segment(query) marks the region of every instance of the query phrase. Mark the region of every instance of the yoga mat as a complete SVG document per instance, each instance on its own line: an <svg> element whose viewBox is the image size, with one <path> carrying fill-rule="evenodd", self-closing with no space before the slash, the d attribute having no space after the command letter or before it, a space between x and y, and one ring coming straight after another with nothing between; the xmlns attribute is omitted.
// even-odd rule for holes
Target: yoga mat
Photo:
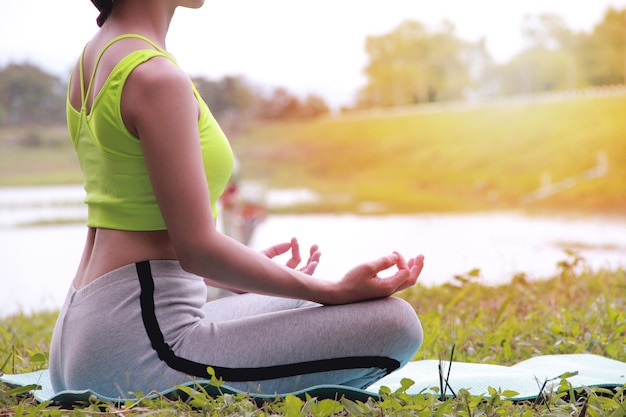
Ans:
<svg viewBox="0 0 626 417"><path fill-rule="evenodd" d="M446 395L450 396L462 389L467 389L473 395L482 395L489 396L489 388L516 392L511 400L526 400L533 399L540 395L542 387L548 391L559 385L561 380L560 376L566 374L576 374L565 378L575 388L586 387L618 387L626 385L626 363L592 354L570 354L568 355L547 355L534 357L511 366L462 362L441 362L443 374L447 379ZM250 397L258 401L270 401L292 395L305 399L307 395L320 399L338 399L342 397L365 402L369 398L380 399L379 391L382 386L387 387L393 392L402 387L401 382L405 377L413 381L414 385L407 389L407 394L414 395L426 392L435 392L431 389L440 387L439 360L423 360L410 363L363 390L343 386L333 385L316 386L304 390L274 395L262 395L250 393ZM0 376L0 381L15 387L24 387L35 384L39 387L31 391L35 399L40 402L49 401L66 407L89 402L90 395L105 401L121 404L138 398L115 398L103 396L88 389L80 390L70 390L54 393L51 386L48 369L29 373ZM201 380L182 384L188 387L199 385L205 389L209 395L217 397L223 394L238 394L242 392L224 385L219 388L210 385L208 381ZM175 386L168 390L147 396L153 398L160 395L170 398L185 398L186 394Z"/></svg>

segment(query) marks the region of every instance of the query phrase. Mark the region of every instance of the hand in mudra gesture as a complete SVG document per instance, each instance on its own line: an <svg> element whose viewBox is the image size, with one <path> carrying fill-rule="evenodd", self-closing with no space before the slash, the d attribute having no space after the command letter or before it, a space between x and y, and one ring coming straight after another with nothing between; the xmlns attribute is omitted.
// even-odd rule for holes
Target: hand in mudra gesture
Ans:
<svg viewBox="0 0 626 417"><path fill-rule="evenodd" d="M270 259L283 254L291 250L291 258L284 264L291 269L296 269L301 262L300 248L297 240L294 236L290 242L279 243L263 250L261 252ZM318 264L321 254L318 248L318 245L315 244L310 247L309 256L305 265L298 270L312 276Z"/></svg>
<svg viewBox="0 0 626 417"><path fill-rule="evenodd" d="M425 256L421 255L406 260L398 251L372 261L361 264L349 270L338 283L337 299L336 303L340 304L390 296L397 292L407 289L415 284L423 268ZM379 274L393 267L398 268L392 275L383 277Z"/></svg>
<svg viewBox="0 0 626 417"><path fill-rule="evenodd" d="M369 262L362 263L351 269L338 281L329 283L333 288L330 299L323 304L345 304L364 300L387 297L412 286L416 283L424 265L424 255L419 255L413 258L405 259L398 251ZM301 262L299 245L296 238L292 238L290 242L281 243L261 251L267 258L273 258L291 250L291 256L285 265L295 270ZM309 257L306 263L299 271L312 275L317 267L321 254L317 245L312 245L309 252ZM381 273L394 267L396 271L387 276L382 276Z"/></svg>

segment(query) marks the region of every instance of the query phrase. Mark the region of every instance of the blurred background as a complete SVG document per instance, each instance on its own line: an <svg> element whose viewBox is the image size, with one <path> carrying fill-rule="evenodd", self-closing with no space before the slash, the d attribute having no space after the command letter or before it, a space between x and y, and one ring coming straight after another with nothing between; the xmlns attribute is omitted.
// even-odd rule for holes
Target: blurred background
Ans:
<svg viewBox="0 0 626 417"><path fill-rule="evenodd" d="M355 264L395 249L410 255L425 253L428 262L421 279L425 285L439 285L461 276L499 284L515 276L536 279L548 277L563 258L580 257L594 269L626 264L626 1L597 1L574 5L564 1L443 1L433 4L414 0L314 2L232 0L218 4L210 1L200 10L179 10L167 46L190 76L229 137L239 163L221 207L221 229L252 247L262 248L297 235L303 246L319 243L323 253L318 275L331 279ZM65 127L65 91L71 66L96 27L97 12L89 1L6 0L0 4L0 283L0 315L28 309L57 308L78 264L85 231L81 175Z"/></svg>

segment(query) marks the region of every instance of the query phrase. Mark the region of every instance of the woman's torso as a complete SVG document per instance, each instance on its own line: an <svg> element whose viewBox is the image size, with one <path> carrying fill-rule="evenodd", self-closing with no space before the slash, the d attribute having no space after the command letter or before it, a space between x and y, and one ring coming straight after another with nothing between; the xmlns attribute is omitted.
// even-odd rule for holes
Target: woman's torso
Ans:
<svg viewBox="0 0 626 417"><path fill-rule="evenodd" d="M82 257L73 284L76 289L82 288L106 273L129 264L145 260L177 260L178 256L166 230L133 231L99 227L89 227ZM90 82L93 82L85 99L86 113L90 113L94 98L98 96L103 87L107 88L107 80L118 63L132 52L152 48L144 40L136 38L126 38L111 44L102 55L98 62L98 56L107 43L116 36L97 35L87 46L82 57L84 78L72 76L68 90L68 105L75 111L81 111L83 96ZM97 70L93 76L93 81L89 80L97 61ZM131 134L136 134L131 126L125 126ZM79 63L73 74L78 75ZM81 79L84 84L81 92ZM200 102L197 113L200 114Z"/></svg>

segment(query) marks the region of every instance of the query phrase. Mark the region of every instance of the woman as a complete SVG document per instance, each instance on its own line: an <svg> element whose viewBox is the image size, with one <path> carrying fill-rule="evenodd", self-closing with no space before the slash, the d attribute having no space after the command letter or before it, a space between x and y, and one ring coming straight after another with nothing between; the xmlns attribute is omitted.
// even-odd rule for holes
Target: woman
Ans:
<svg viewBox="0 0 626 417"><path fill-rule="evenodd" d="M208 365L227 385L254 393L284 393L320 384L339 384L363 388L408 362L422 343L422 329L414 310L405 302L390 295L414 285L423 266L422 255L406 260L397 252L357 266L335 281L312 278L321 253L312 246L309 259L299 271L300 256L297 240L280 244L259 253L215 230L216 202L226 186L232 167L233 156L227 140L187 76L165 50L165 38L176 7L201 8L203 0L92 0L101 13L98 19L99 30L87 44L70 78L67 102L68 126L84 175L88 213L88 232L84 252L56 325L51 346L50 371L54 390L89 388L102 395L128 397L134 392L160 391L193 379L208 378ZM238 295L206 303L206 284L236 291ZM292 258L284 266L270 259L289 250ZM383 278L377 274L393 266L398 270Z"/></svg>

